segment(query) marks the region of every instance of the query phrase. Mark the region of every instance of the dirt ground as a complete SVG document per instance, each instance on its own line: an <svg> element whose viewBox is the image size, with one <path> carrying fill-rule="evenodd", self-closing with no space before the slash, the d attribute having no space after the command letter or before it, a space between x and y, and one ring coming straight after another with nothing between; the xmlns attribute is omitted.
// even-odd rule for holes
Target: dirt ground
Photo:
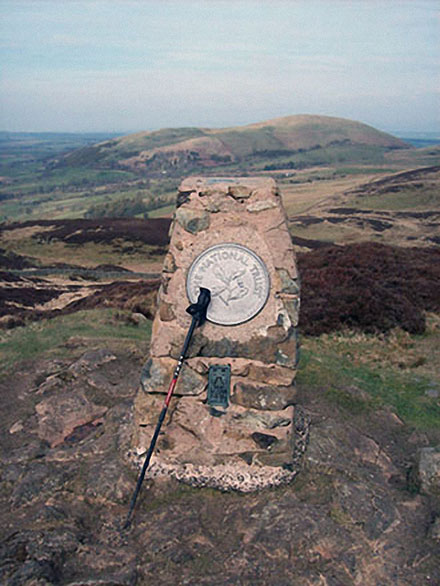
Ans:
<svg viewBox="0 0 440 586"><path fill-rule="evenodd" d="M132 430L132 403L144 357L133 349L118 347L93 347L77 345L70 348L70 358L17 365L15 373L1 381L0 398L3 423L1 430L2 464L0 487L2 538L0 549L0 580L5 586L82 585L101 586L166 585L309 585L416 586L440 584L440 543L433 524L440 512L440 501L420 492L416 473L417 451L429 441L424 434L413 432L390 412L384 411L349 416L329 402L320 388L299 388L298 402L311 419L310 438L301 473L291 485L247 495L192 488L172 481L146 480L130 530L121 531L137 474L126 457Z"/></svg>

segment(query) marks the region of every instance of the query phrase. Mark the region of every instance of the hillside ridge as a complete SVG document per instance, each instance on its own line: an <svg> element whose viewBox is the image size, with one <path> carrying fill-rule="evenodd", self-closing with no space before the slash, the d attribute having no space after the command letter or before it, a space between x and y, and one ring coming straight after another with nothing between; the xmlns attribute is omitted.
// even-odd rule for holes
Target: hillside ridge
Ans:
<svg viewBox="0 0 440 586"><path fill-rule="evenodd" d="M287 156L304 158L304 153L320 150L322 163L333 157L335 148L344 153L355 146L377 151L412 148L407 143L400 139L363 123L337 117L302 114L283 117L236 127L218 128L202 128L192 127L170 128L136 133L102 142L66 154L61 162L70 166L99 163L105 166L118 166L124 168L172 173L221 166L234 166L245 160L251 162L279 160ZM367 157L373 153L367 152Z"/></svg>

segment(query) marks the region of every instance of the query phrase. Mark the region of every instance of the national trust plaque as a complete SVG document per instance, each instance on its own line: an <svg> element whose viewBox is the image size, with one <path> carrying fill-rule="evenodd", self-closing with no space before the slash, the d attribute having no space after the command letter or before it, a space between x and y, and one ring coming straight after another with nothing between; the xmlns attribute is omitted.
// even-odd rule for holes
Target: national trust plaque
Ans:
<svg viewBox="0 0 440 586"><path fill-rule="evenodd" d="M228 326L238 325L255 317L262 309L267 301L270 289L270 281L267 269L263 261L251 250L242 245L234 243L223 243L211 247L200 254L193 262L188 272L186 284L188 297L193 304L196 300L201 286L207 288L211 291L211 302L207 315L208 320L216 324Z"/></svg>

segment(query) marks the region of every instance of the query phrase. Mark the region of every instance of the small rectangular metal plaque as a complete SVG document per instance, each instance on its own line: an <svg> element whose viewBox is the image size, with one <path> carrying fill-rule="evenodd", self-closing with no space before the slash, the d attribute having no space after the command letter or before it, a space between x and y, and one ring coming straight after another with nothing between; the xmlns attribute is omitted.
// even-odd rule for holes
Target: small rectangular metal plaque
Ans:
<svg viewBox="0 0 440 586"><path fill-rule="evenodd" d="M226 409L229 405L230 385L230 379L231 369L230 365L213 365L209 367L208 380L208 392L207 401L209 406L219 406Z"/></svg>

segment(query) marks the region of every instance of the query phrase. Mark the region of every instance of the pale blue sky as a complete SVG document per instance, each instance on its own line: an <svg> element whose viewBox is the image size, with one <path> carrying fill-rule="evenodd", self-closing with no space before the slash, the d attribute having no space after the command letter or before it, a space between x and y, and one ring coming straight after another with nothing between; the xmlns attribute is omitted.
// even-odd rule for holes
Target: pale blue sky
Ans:
<svg viewBox="0 0 440 586"><path fill-rule="evenodd" d="M15 131L131 131L177 126L197 126L218 127L256 122L280 116L303 113L332 115L359 120L385 130L440 131L439 73L440 57L440 12L438 0L220 0L0 0L1 91L0 102L0 129Z"/></svg>

